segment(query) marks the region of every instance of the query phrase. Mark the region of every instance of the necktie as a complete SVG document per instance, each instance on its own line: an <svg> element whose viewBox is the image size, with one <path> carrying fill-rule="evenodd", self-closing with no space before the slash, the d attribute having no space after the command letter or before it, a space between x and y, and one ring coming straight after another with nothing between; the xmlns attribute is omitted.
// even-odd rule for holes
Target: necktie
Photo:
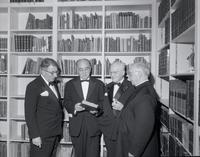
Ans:
<svg viewBox="0 0 200 157"><path fill-rule="evenodd" d="M49 86L54 86L55 85L55 81L51 81L50 83L49 81Z"/></svg>

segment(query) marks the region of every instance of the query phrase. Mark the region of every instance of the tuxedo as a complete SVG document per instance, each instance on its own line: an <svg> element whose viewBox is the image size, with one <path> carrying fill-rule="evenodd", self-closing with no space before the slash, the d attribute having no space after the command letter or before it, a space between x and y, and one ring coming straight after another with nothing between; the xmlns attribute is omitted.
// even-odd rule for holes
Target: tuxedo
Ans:
<svg viewBox="0 0 200 157"><path fill-rule="evenodd" d="M118 139L117 153L117 157L124 157L128 156L128 151L136 157L158 157L159 155L159 143L158 134L159 136L158 128L158 124L156 112L158 107L158 98L157 94L154 89L152 84L148 81L147 81L137 86L136 85L135 91L127 103L127 107L123 110L120 116L121 121L120 122L120 135ZM123 149L124 154L120 154L120 149Z"/></svg>
<svg viewBox="0 0 200 157"><path fill-rule="evenodd" d="M124 105L122 110L126 107L126 103L128 99L133 93L134 89L131 83L131 82L126 79L125 78L114 95L113 93L115 84L114 82L109 83L106 87L106 93L104 99L104 113L102 117L100 119L100 123L101 129L104 135L104 140L106 145L107 151L107 156L110 157L114 157L116 152L116 145L118 133L119 117L121 113L121 111L114 111L112 108L113 97L119 101Z"/></svg>
<svg viewBox="0 0 200 157"><path fill-rule="evenodd" d="M60 97L60 93L59 93L57 85L55 85L55 89L57 93L57 97L55 94L48 85L42 77L43 76L38 76L38 77L27 85L25 96L25 120L27 124L28 128L28 132L31 141L33 138L40 137L42 140L42 145L40 149L36 146L31 143L31 156L44 157L54 157L55 154L51 155L53 154L50 153L54 151L50 149L55 149L56 147L53 143L57 145L59 141L58 136L59 138L62 134L62 133L63 110ZM45 144L46 141L52 141L50 148L48 148Z"/></svg>
<svg viewBox="0 0 200 157"><path fill-rule="evenodd" d="M80 77L77 77L67 82L65 86L64 96L64 100L63 104L67 111L73 115L73 117L69 119L69 131L70 135L72 138L72 143L75 148L75 153L76 157L99 157L100 153L100 138L101 132L99 128L98 121L98 116L96 116L92 114L85 110L80 112L76 112L75 109L75 104L82 102L84 98ZM100 80L90 77L89 82L88 90L86 98L87 101L97 104L99 106L100 112L103 110L104 90L104 84Z"/></svg>

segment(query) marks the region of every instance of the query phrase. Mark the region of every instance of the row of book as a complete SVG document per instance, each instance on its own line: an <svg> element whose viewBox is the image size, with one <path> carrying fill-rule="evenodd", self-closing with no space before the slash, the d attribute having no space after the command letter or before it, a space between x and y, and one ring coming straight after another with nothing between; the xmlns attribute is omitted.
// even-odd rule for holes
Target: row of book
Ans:
<svg viewBox="0 0 200 157"><path fill-rule="evenodd" d="M78 74L76 64L76 60L70 59L64 59L62 60L58 60L59 65L61 69L61 74L72 75L76 75ZM102 69L102 65L101 61L97 61L97 59L95 58L91 59L90 60L92 68L92 75L101 75Z"/></svg>
<svg viewBox="0 0 200 157"><path fill-rule="evenodd" d="M0 127L1 125L0 130L0 140L6 140L8 135L7 126L7 121L3 120L0 121Z"/></svg>
<svg viewBox="0 0 200 157"><path fill-rule="evenodd" d="M0 88L1 86L0 91L0 96L6 96L7 94L7 77L1 76L0 79Z"/></svg>
<svg viewBox="0 0 200 157"><path fill-rule="evenodd" d="M16 52L52 52L52 36L42 36L28 35L14 35L14 38L12 38L12 46L13 44L12 50Z"/></svg>
<svg viewBox="0 0 200 157"><path fill-rule="evenodd" d="M116 39L115 39L112 37L106 37L105 40L105 52L150 52L151 50L151 39L152 38L148 39L145 34L139 34L137 40L134 36L130 36L130 38L126 38L116 37Z"/></svg>
<svg viewBox="0 0 200 157"><path fill-rule="evenodd" d="M68 12L62 12L62 13L59 18L60 20L60 29L98 29L102 28L102 16L98 15L97 14L97 13L92 14L91 12L89 16L85 15L87 14L80 15L74 12L76 11L72 10Z"/></svg>
<svg viewBox="0 0 200 157"><path fill-rule="evenodd" d="M89 38L90 37L86 37L82 39L78 38L76 38L72 35L71 34L71 39L63 39L58 41L58 51L61 52L101 52L102 50L102 41L100 37L93 37L93 36Z"/></svg>
<svg viewBox="0 0 200 157"><path fill-rule="evenodd" d="M33 60L32 58L28 57L24 66L24 68L22 72L22 74L40 74L40 66L42 59L43 58L39 57L38 56L37 61Z"/></svg>
<svg viewBox="0 0 200 157"><path fill-rule="evenodd" d="M149 16L142 17L138 14L133 12L121 12L117 13L111 13L110 15L106 15L105 20L105 28L110 29L119 29L136 28L151 28L152 24L152 18Z"/></svg>
<svg viewBox="0 0 200 157"><path fill-rule="evenodd" d="M12 130L11 131L12 138L14 138L16 140L29 141L29 137L27 124L25 122L13 121L11 123ZM61 142L65 142L70 143L71 141L71 136L69 134L69 124L68 122L64 122L63 125L63 140L62 138ZM6 131L2 131L0 130L3 137L5 137L4 132Z"/></svg>
<svg viewBox="0 0 200 157"><path fill-rule="evenodd" d="M7 73L7 54L0 54L0 74L4 74Z"/></svg>
<svg viewBox="0 0 200 157"><path fill-rule="evenodd" d="M168 12L170 8L170 0L162 0L160 4L159 3L158 12L158 16L159 14L158 20L158 24L160 24L161 23L163 19L166 15Z"/></svg>
<svg viewBox="0 0 200 157"><path fill-rule="evenodd" d="M60 2L65 2L78 1L102 1L100 0L57 0Z"/></svg>
<svg viewBox="0 0 200 157"><path fill-rule="evenodd" d="M159 54L159 65L158 63L159 67L158 65L159 71L159 75L168 75L169 73L169 49L162 49L160 53Z"/></svg>
<svg viewBox="0 0 200 157"><path fill-rule="evenodd" d="M0 157L6 157L7 155L7 143L5 142L0 142Z"/></svg>
<svg viewBox="0 0 200 157"><path fill-rule="evenodd" d="M7 52L7 46L8 48L7 43L7 38L4 38L0 37L0 52Z"/></svg>
<svg viewBox="0 0 200 157"><path fill-rule="evenodd" d="M0 117L7 117L7 101L0 101Z"/></svg>
<svg viewBox="0 0 200 157"><path fill-rule="evenodd" d="M176 138L175 138L169 134L161 134L161 154L162 152L161 156L164 157L173 157L177 156L178 157L182 157L191 156L191 154L186 150L185 149L182 144L178 142Z"/></svg>
<svg viewBox="0 0 200 157"><path fill-rule="evenodd" d="M160 120L163 125L168 129L169 129L169 115L168 110L161 109L161 113Z"/></svg>
<svg viewBox="0 0 200 157"><path fill-rule="evenodd" d="M184 81L176 79L177 80L170 80L169 85L169 105L171 109L181 114L187 118L191 119L192 121L194 118L193 114L194 106L194 80L188 80Z"/></svg>
<svg viewBox="0 0 200 157"><path fill-rule="evenodd" d="M177 138L179 142L183 145L186 150L192 154L193 152L193 125L189 123L185 122L182 121L174 117L170 117L169 122L170 122L170 126L169 130L172 135L173 136Z"/></svg>
<svg viewBox="0 0 200 157"><path fill-rule="evenodd" d="M165 37L164 42L165 44L169 43L170 39L170 18L167 18L165 21L165 26L164 27L165 33Z"/></svg>
<svg viewBox="0 0 200 157"><path fill-rule="evenodd" d="M12 143L11 145L11 149L10 153L11 157L30 157L30 144L28 143L19 143L15 142L17 143Z"/></svg>
<svg viewBox="0 0 200 157"><path fill-rule="evenodd" d="M39 19L35 17L32 13L29 13L28 18L26 25L26 27L24 28L29 29L52 29L53 21L53 20L52 16L51 16L47 14L46 13L46 18L44 19Z"/></svg>
<svg viewBox="0 0 200 157"><path fill-rule="evenodd" d="M44 0L10 0L10 2L44 2Z"/></svg>
<svg viewBox="0 0 200 157"><path fill-rule="evenodd" d="M172 39L173 39L179 35L195 23L195 0L183 0L185 1L180 1L180 3L179 8L176 9L172 15Z"/></svg>

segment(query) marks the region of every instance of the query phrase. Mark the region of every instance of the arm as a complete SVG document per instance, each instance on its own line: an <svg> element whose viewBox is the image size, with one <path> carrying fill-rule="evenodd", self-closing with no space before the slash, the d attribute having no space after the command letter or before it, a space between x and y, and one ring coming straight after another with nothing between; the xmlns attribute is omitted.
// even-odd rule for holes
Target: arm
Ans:
<svg viewBox="0 0 200 157"><path fill-rule="evenodd" d="M25 120L27 124L29 132L29 135L31 139L34 138L41 136L39 135L39 131L37 121L37 117L36 115L37 109L38 95L36 91L37 91L37 88L33 86L32 86L29 84L26 89L25 98Z"/></svg>
<svg viewBox="0 0 200 157"><path fill-rule="evenodd" d="M71 91L73 89L72 84L71 85L68 81L65 85L64 94L64 98L63 105L66 109L68 113L74 114L74 106L72 102L72 98L70 90Z"/></svg>
<svg viewBox="0 0 200 157"><path fill-rule="evenodd" d="M130 150L131 154L132 154L137 157L138 156L140 156L143 152L150 139L151 138L155 123L155 115L154 110L152 106L155 106L151 103L155 103L154 102L151 97L145 95L136 107L134 112L135 114L134 121L130 123L135 127L130 129L130 140L131 138L130 144L131 142Z"/></svg>

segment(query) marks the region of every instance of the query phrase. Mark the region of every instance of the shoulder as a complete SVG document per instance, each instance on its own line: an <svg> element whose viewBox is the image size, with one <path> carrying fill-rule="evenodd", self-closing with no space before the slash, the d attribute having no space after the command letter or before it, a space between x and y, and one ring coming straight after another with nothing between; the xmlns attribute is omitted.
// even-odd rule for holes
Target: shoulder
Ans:
<svg viewBox="0 0 200 157"><path fill-rule="evenodd" d="M36 87L41 86L41 79L39 75L37 78L30 82L27 86L28 87Z"/></svg>

